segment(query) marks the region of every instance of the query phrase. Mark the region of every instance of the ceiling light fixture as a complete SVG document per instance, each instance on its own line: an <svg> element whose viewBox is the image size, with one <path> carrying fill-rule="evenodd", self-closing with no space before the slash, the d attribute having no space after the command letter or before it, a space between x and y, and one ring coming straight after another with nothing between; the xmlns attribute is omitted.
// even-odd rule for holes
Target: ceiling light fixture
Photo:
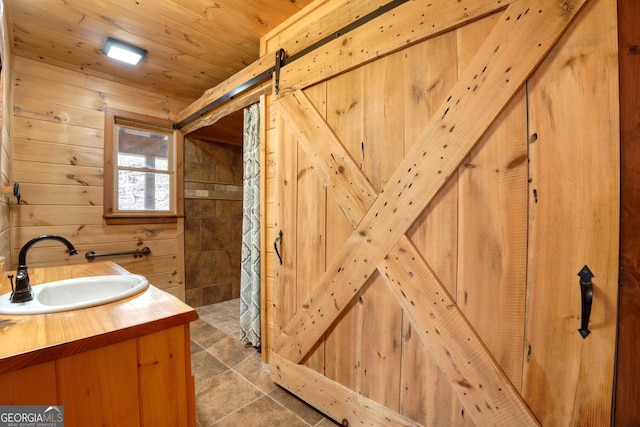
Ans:
<svg viewBox="0 0 640 427"><path fill-rule="evenodd" d="M105 42L102 51L105 55L113 59L127 63L131 65L136 65L147 55L147 50L143 49L109 37Z"/></svg>

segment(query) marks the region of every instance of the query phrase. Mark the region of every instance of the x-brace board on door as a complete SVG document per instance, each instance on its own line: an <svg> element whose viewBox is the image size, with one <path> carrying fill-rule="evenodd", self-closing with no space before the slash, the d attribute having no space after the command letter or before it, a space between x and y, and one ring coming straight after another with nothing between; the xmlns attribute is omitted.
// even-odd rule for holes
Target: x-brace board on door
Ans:
<svg viewBox="0 0 640 427"><path fill-rule="evenodd" d="M302 147L355 230L302 306L278 337L273 350L278 356L299 363L331 325L376 269L386 281L463 405L478 425L512 425L516 422L525 425L538 425L537 421L433 272L405 234L411 225L438 193L496 118L548 53L586 1L524 0L510 4L496 25L411 149L378 195L333 132L300 90L277 100Z"/></svg>

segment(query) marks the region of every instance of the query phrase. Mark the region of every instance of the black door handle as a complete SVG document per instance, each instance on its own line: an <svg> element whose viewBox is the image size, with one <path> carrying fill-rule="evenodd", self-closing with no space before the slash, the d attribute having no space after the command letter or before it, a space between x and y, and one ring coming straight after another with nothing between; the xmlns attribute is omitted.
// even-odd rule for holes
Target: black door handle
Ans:
<svg viewBox="0 0 640 427"><path fill-rule="evenodd" d="M578 330L584 340L590 333L588 326L591 312L593 296L593 290L592 279L594 276L586 264L578 273L581 292L582 309L581 328Z"/></svg>
<svg viewBox="0 0 640 427"><path fill-rule="evenodd" d="M280 265L284 264L280 253L278 249L278 243L282 241L283 233L281 229L279 232L279 234L274 241L274 248L277 256L279 260Z"/></svg>

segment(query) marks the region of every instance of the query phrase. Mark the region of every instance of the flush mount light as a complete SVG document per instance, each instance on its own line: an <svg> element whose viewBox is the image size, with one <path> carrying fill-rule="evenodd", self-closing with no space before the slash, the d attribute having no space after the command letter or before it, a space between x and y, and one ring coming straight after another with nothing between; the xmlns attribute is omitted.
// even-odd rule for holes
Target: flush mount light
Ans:
<svg viewBox="0 0 640 427"><path fill-rule="evenodd" d="M108 37L104 45L102 51L105 55L113 59L133 65L137 65L145 56L147 54L147 50L133 46L118 40Z"/></svg>

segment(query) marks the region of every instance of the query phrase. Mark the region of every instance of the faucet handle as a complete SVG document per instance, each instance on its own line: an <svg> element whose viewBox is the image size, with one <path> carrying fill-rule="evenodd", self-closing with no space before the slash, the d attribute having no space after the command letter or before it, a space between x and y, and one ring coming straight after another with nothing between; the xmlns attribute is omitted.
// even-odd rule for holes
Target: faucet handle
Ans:
<svg viewBox="0 0 640 427"><path fill-rule="evenodd" d="M11 274L7 276L10 280L12 293L13 292L15 291L14 289L14 285L13 280L14 276L15 275Z"/></svg>

